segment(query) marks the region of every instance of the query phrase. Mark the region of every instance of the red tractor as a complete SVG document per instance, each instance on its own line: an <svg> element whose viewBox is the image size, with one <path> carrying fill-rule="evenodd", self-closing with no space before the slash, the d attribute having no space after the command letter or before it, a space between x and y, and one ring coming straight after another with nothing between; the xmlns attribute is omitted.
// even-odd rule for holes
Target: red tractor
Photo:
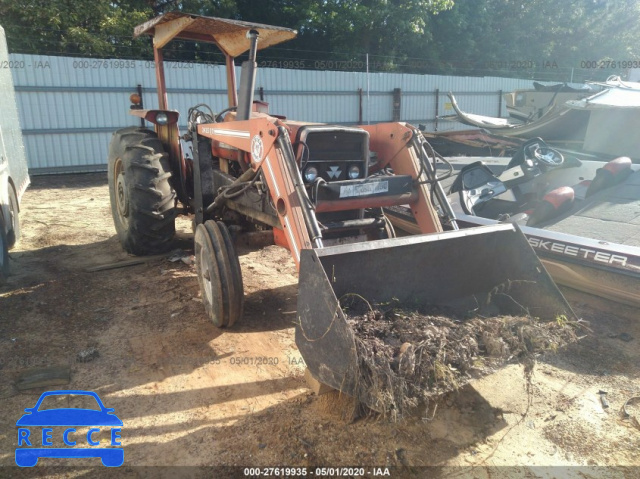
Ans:
<svg viewBox="0 0 640 479"><path fill-rule="evenodd" d="M340 126L297 122L269 113L266 103L254 101L258 50L295 38L297 32L286 28L178 13L166 13L135 28L135 36L152 35L155 55L159 110L130 109L130 113L154 124L156 130L132 127L114 132L109 151L109 183L113 216L119 238L126 251L139 255L166 251L174 235L176 214L194 214L196 267L206 312L217 327L231 326L243 313L243 288L240 265L226 224L257 224L272 229L275 243L289 249L300 273L296 342L313 376L332 387L353 394L357 379L354 340L338 298L351 293L377 301L396 299L417 304L446 304L487 293L507 280L523 280L526 287L514 286L510 294L518 305L530 305L544 297L543 305L535 307L536 314L553 317L571 310L517 228L509 224L460 230L435 175L434 154L419 130L405 123L385 123L368 126ZM168 108L161 48L174 39L215 43L226 57L229 108L217 113L201 103L189 109L187 132L178 132L179 113ZM409 205L423 236L397 239L381 208L394 205ZM248 60L243 62L239 89L236 82L234 59L248 51Z"/></svg>

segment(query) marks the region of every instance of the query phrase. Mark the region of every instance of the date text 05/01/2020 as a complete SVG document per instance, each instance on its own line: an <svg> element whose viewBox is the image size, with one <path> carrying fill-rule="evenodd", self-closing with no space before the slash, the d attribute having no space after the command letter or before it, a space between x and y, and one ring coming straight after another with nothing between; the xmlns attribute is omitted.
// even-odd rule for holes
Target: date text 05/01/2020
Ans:
<svg viewBox="0 0 640 479"><path fill-rule="evenodd" d="M313 468L301 467L274 467L252 468L250 467L243 470L244 475L248 477L309 477L307 476L317 477L390 477L390 472L389 468L383 467L374 467L370 468L360 467L317 467Z"/></svg>

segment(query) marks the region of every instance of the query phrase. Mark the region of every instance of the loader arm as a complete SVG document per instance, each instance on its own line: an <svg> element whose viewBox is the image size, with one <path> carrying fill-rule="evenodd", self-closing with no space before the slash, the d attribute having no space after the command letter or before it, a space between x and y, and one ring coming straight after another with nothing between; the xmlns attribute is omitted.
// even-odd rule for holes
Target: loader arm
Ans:
<svg viewBox="0 0 640 479"><path fill-rule="evenodd" d="M360 127L370 133L370 148L377 153L379 168L391 167L396 175L410 175L414 180L414 187L417 191L417 199L410 203L411 211L415 218L420 230L423 234L443 231L437 212L430 200L429 190L427 185L425 173L420 160L420 152L416 151L411 143L414 133L405 123L383 123L374 125Z"/></svg>

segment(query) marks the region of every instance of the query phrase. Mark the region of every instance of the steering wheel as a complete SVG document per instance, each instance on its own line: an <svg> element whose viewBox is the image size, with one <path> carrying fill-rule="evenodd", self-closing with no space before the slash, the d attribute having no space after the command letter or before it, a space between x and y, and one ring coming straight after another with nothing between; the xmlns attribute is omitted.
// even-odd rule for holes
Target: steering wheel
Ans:
<svg viewBox="0 0 640 479"><path fill-rule="evenodd" d="M547 147L540 147L535 148L533 152L533 156L538 163L546 167L552 167L552 168L560 166L564 163L564 158L562 154L558 151L554 149Z"/></svg>

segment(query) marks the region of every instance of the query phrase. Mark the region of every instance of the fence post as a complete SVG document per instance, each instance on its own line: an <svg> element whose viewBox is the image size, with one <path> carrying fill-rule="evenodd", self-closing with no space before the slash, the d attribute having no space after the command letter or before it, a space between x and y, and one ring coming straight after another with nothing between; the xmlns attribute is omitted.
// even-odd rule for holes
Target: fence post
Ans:
<svg viewBox="0 0 640 479"><path fill-rule="evenodd" d="M392 121L396 122L400 121L401 115L401 88L394 88L393 93L393 117Z"/></svg>
<svg viewBox="0 0 640 479"><path fill-rule="evenodd" d="M502 116L502 102L503 90L499 90L498 107L498 117L501 118Z"/></svg>
<svg viewBox="0 0 640 479"><path fill-rule="evenodd" d="M139 96L140 100L140 109L142 109L144 108L143 101L142 90L142 86L143 85L139 84L137 86L137 92ZM140 123L142 128L146 127L144 118L140 118Z"/></svg>
<svg viewBox="0 0 640 479"><path fill-rule="evenodd" d="M363 90L364 89L360 88L358 89L359 103L358 124L362 125L363 123Z"/></svg>
<svg viewBox="0 0 640 479"><path fill-rule="evenodd" d="M369 66L369 55L370 54L366 53L366 68L367 90L367 122L368 126L370 123L371 117L370 91L370 87Z"/></svg>
<svg viewBox="0 0 640 479"><path fill-rule="evenodd" d="M261 85L261 87L259 87L259 93L260 101L264 101L264 89Z"/></svg>
<svg viewBox="0 0 640 479"><path fill-rule="evenodd" d="M434 127L434 131L438 132L438 123L439 103L439 90L438 87L435 91L435 106Z"/></svg>

